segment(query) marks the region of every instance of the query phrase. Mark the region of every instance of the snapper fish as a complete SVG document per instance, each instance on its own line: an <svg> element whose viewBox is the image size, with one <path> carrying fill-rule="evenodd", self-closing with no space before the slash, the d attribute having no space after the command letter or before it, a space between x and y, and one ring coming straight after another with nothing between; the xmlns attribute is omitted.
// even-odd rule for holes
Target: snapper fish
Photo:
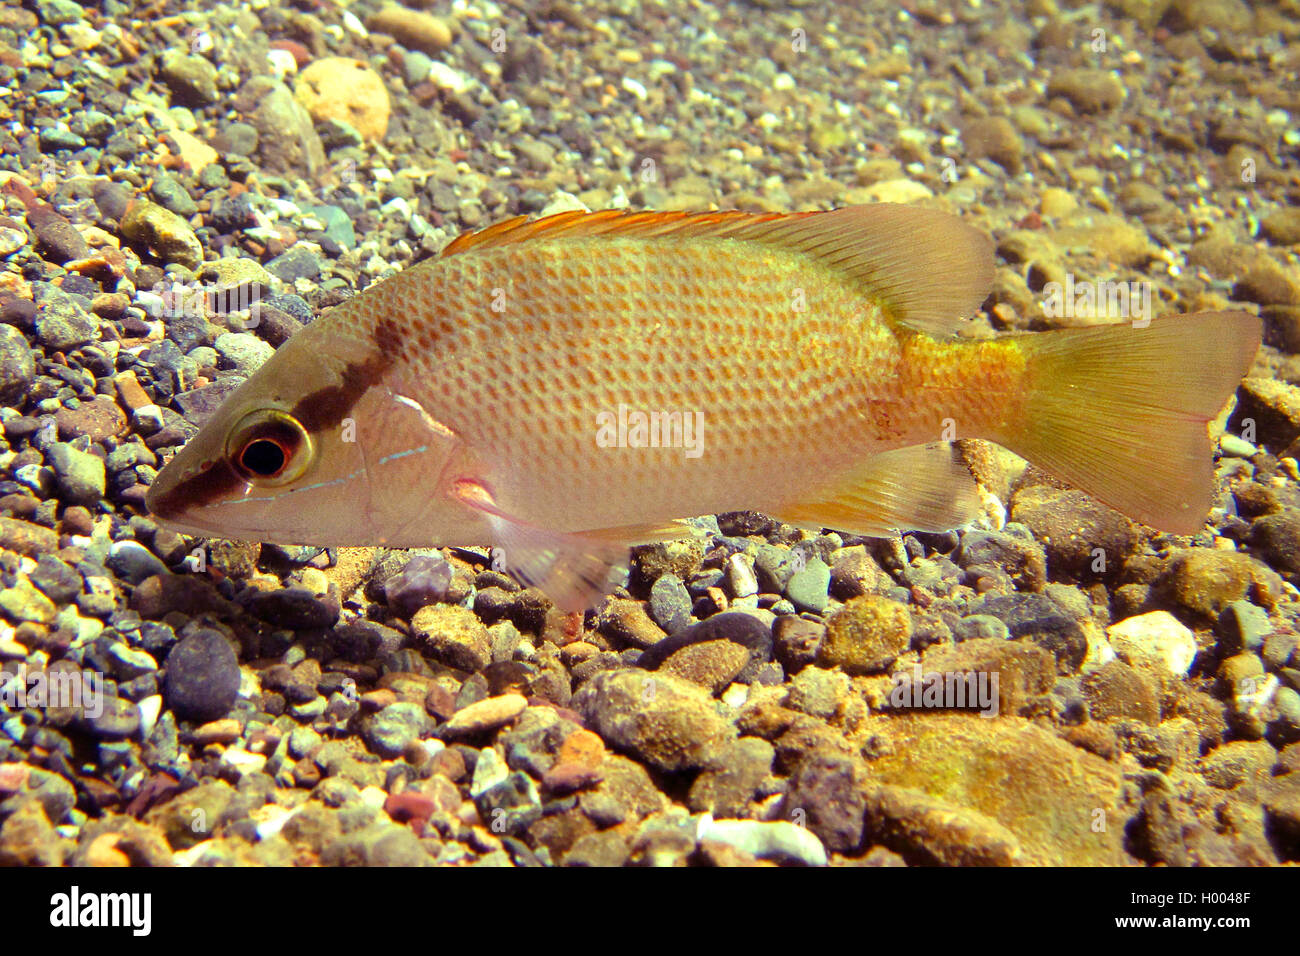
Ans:
<svg viewBox="0 0 1300 956"><path fill-rule="evenodd" d="M881 204L797 214L568 212L531 221L521 216L455 239L438 257L383 280L301 330L236 390L156 477L146 503L161 524L189 534L290 544L405 547L488 545L500 549L508 570L570 611L591 606L634 544L688 536L684 516L757 510L798 526L880 536L894 529L940 531L968 525L981 510L974 479L953 452L954 437L991 440L1152 528L1181 535L1201 531L1212 499L1213 459L1209 427L1247 370L1262 338L1260 319L1241 312L1195 313L1139 323L965 339L956 335L993 286L993 251L989 237L952 216L926 208Z"/></svg>

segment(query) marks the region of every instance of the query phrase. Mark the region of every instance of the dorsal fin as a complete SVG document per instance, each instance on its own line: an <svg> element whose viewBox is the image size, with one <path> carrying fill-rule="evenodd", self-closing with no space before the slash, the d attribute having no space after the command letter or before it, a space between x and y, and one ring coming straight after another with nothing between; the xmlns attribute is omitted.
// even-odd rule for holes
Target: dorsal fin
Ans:
<svg viewBox="0 0 1300 956"><path fill-rule="evenodd" d="M443 257L541 239L576 239L603 236L662 240L691 238L757 242L803 253L844 274L881 302L895 319L933 334L951 334L983 302L992 286L994 271L992 243L986 235L951 215L929 208L891 204L872 204L824 212L782 213L709 212L692 214L683 212L569 211L537 220L517 217L457 238L444 249Z"/></svg>

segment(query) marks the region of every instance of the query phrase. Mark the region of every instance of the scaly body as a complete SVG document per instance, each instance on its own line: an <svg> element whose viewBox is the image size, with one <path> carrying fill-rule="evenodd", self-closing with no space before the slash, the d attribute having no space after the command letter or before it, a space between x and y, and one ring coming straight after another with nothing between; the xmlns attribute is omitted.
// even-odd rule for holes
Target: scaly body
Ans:
<svg viewBox="0 0 1300 956"><path fill-rule="evenodd" d="M1259 321L1240 314L1190 316L1141 329L1124 326L969 341L952 335L992 283L991 249L984 236L940 212L877 205L801 215L565 214L536 222L512 221L456 240L441 257L381 282L302 331L241 387L159 477L148 502L160 519L184 531L302 543L413 546L482 543L503 545L520 577L549 586L570 607L592 599L614 551L670 532L670 519L730 510L758 509L803 525L873 534L895 526L931 530L962 525L974 515L973 486L940 439L971 437L995 440L1141 519L1176 532L1196 530L1209 506L1211 455L1205 424L1221 406L1259 344ZM608 441L608 422L624 414L691 416L700 442L689 454L683 433L662 447Z"/></svg>

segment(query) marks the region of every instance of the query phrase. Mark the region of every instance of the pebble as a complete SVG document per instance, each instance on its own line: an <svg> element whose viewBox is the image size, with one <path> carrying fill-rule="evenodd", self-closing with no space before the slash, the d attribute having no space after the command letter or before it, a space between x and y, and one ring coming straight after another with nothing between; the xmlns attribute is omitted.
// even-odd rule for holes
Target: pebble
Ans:
<svg viewBox="0 0 1300 956"><path fill-rule="evenodd" d="M1216 629L1220 636L1222 649L1230 655L1244 651L1257 652L1264 646L1265 640L1273 631L1267 611L1247 601L1234 601L1226 606L1219 616Z"/></svg>
<svg viewBox="0 0 1300 956"><path fill-rule="evenodd" d="M1193 548L1175 552L1168 559L1167 570L1158 583L1161 589L1177 604L1207 618L1214 619L1231 603L1245 598L1252 591L1258 596L1275 601L1281 592L1281 581L1277 574L1245 554L1205 548Z"/></svg>
<svg viewBox="0 0 1300 956"><path fill-rule="evenodd" d="M434 85L455 95L462 94L469 90L472 84L467 76L446 64L439 61L432 61L427 79ZM554 157L554 150L546 143L536 143L537 148L534 152L546 153L547 159L538 168L547 168ZM515 147L517 151L527 155L522 143L517 143Z"/></svg>
<svg viewBox="0 0 1300 956"><path fill-rule="evenodd" d="M815 662L818 647L825 634L825 623L811 621L791 614L778 617L773 626L773 651L775 658L790 675Z"/></svg>
<svg viewBox="0 0 1300 956"><path fill-rule="evenodd" d="M1007 625L997 617L987 614L973 614L961 618L952 628L953 637L958 642L981 639L1009 640L1011 635Z"/></svg>
<svg viewBox="0 0 1300 956"><path fill-rule="evenodd" d="M54 262L61 265L70 261L88 258L89 247L84 238L69 220L46 205L39 205L28 210L28 222L36 235L37 247ZM82 147L55 146L55 148L71 148L78 149Z"/></svg>
<svg viewBox="0 0 1300 956"><path fill-rule="evenodd" d="M73 297L57 289L51 287L39 292L37 301L40 307L35 320L37 336L48 351L71 351L92 341L98 333L98 323Z"/></svg>
<svg viewBox="0 0 1300 956"><path fill-rule="evenodd" d="M599 632L625 645L647 649L665 638L665 633L652 619L640 602L618 598L610 598L597 617L596 628Z"/></svg>
<svg viewBox="0 0 1300 956"><path fill-rule="evenodd" d="M366 22L367 28L372 31L391 35L405 46L429 54L435 54L448 48L452 41L452 31L446 21L427 13L395 5L388 5L370 16Z"/></svg>
<svg viewBox="0 0 1300 956"><path fill-rule="evenodd" d="M400 701L384 708L365 722L363 732L367 744L381 756L389 758L401 757L409 745L425 736L431 729L429 718L422 705Z"/></svg>
<svg viewBox="0 0 1300 956"><path fill-rule="evenodd" d="M1048 81L1047 92L1048 97L1064 97L1079 114L1092 114L1113 110L1125 100L1125 87L1113 71L1085 68L1076 68L1053 72Z"/></svg>
<svg viewBox="0 0 1300 956"><path fill-rule="evenodd" d="M683 679L663 674L649 675L641 671L617 670L598 673L585 682L574 696L571 706L582 714L591 728L607 743L660 770L674 772L698 768L710 762L736 735L735 727L720 712L719 707L703 689Z"/></svg>
<svg viewBox="0 0 1300 956"><path fill-rule="evenodd" d="M62 866L66 849L57 832L48 819L39 801L31 798L21 801L0 827L0 865L11 867L18 866Z"/></svg>
<svg viewBox="0 0 1300 956"><path fill-rule="evenodd" d="M23 230L9 226L0 226L0 257L7 257L25 246L28 241L27 235Z"/></svg>
<svg viewBox="0 0 1300 956"><path fill-rule="evenodd" d="M637 576L648 585L664 574L670 573L685 579L698 568L704 556L706 544L704 538L690 537L677 540L656 542L652 544L634 547L632 551L633 566Z"/></svg>
<svg viewBox="0 0 1300 956"><path fill-rule="evenodd" d="M1127 518L1079 491L1034 486L1017 492L1013 500L1011 519L1027 526L1046 549L1047 566L1054 574L1082 578L1108 577L1122 570L1125 561L1142 544L1142 536L1137 526Z"/></svg>
<svg viewBox="0 0 1300 956"><path fill-rule="evenodd" d="M129 241L144 246L165 261L177 263L193 270L198 269L203 259L203 249L189 224L182 218L164 207L143 199L137 199L128 209L120 223L120 233Z"/></svg>
<svg viewBox="0 0 1300 956"><path fill-rule="evenodd" d="M227 714L237 699L241 677L237 658L229 642L218 632L205 628L182 638L167 655L163 691L166 704L179 718L204 723L221 718Z"/></svg>
<svg viewBox="0 0 1300 956"><path fill-rule="evenodd" d="M178 101L195 106L204 106L216 102L218 96L216 67L203 57L176 50L166 52L162 60L161 71L163 79Z"/></svg>
<svg viewBox="0 0 1300 956"><path fill-rule="evenodd" d="M1166 611L1156 611L1128 618L1107 628L1107 637L1118 655L1132 665L1175 677L1187 677L1198 650L1193 632Z"/></svg>
<svg viewBox="0 0 1300 956"><path fill-rule="evenodd" d="M954 806L938 797L916 790L891 785L871 789L867 802L866 819L871 840L894 847L911 863L920 865L961 866L1008 866L1019 862L1021 847L1016 835L997 821L972 809Z"/></svg>
<svg viewBox="0 0 1300 956"><path fill-rule="evenodd" d="M58 536L52 529L14 518L0 516L0 547L33 558L39 558L42 554L56 552L59 546Z"/></svg>
<svg viewBox="0 0 1300 956"><path fill-rule="evenodd" d="M990 720L965 713L931 713L897 716L880 723L881 738L869 767L873 782L929 793L951 806L975 811L1005 827L1020 843L1019 865L1124 865L1125 826L1093 828L1099 813L1109 820L1128 819L1129 812L1121 806L1123 772L1118 766L1071 744L1032 721L1015 717Z"/></svg>
<svg viewBox="0 0 1300 956"><path fill-rule="evenodd" d="M784 591L785 595L799 610L817 613L824 611L829 602L829 590L831 575L830 567L819 557L812 557L807 559L803 568L795 570L789 579Z"/></svg>
<svg viewBox="0 0 1300 956"><path fill-rule="evenodd" d="M163 175L155 178L150 189L150 197L160 205L172 212L182 217L187 218L194 215L197 211L197 206L185 188L175 179L169 176Z"/></svg>
<svg viewBox="0 0 1300 956"><path fill-rule="evenodd" d="M387 132L390 109L389 96L381 76L362 61L346 57L326 57L314 61L299 73L295 85L295 96L317 123L332 120L351 125L366 141L380 142Z"/></svg>
<svg viewBox="0 0 1300 956"><path fill-rule="evenodd" d="M690 594L680 578L673 574L664 574L659 577L652 586L648 602L650 616L665 633L673 634L690 624L692 603Z"/></svg>
<svg viewBox="0 0 1300 956"><path fill-rule="evenodd" d="M469 786L469 796L476 798L506 780L510 772L509 768L496 750L491 747L486 747L479 751Z"/></svg>
<svg viewBox="0 0 1300 956"><path fill-rule="evenodd" d="M104 460L88 452L80 450L68 443L58 442L50 445L46 453L46 459L55 472L60 496L75 504L92 505L101 500L106 492L106 474Z"/></svg>
<svg viewBox="0 0 1300 956"><path fill-rule="evenodd" d="M524 830L542 816L542 806L536 785L526 773L512 772L506 779L486 789L473 799L480 817L486 821L494 834L517 834Z"/></svg>
<svg viewBox="0 0 1300 956"><path fill-rule="evenodd" d="M1300 439L1300 387L1274 378L1248 377L1242 381L1238 406L1233 418L1238 421L1251 420L1255 422L1257 442L1280 451ZM1300 281L1297 281L1295 289L1281 305L1300 306Z"/></svg>
<svg viewBox="0 0 1300 956"><path fill-rule="evenodd" d="M808 866L825 866L828 862L826 851L815 835L807 829L786 821L714 820L711 814L705 813L700 818L696 836L699 841L709 840L723 843L759 859L767 859L779 862L793 862Z"/></svg>
<svg viewBox="0 0 1300 956"><path fill-rule="evenodd" d="M281 255L266 263L266 270L284 282L291 284L300 279L314 280L320 276L320 262L316 254L303 245L295 245Z"/></svg>
<svg viewBox="0 0 1300 956"><path fill-rule="evenodd" d="M1013 639L1029 641L1053 653L1065 673L1076 672L1087 655L1088 645L1087 637L1079 623L1044 594L1024 593L988 596L972 609L978 613L990 615L1003 621Z"/></svg>
<svg viewBox="0 0 1300 956"><path fill-rule="evenodd" d="M142 545L134 541L127 540L114 542L110 549L107 564L113 570L123 579L132 584L138 584L150 576L168 573L167 566Z"/></svg>
<svg viewBox="0 0 1300 956"><path fill-rule="evenodd" d="M295 98L291 90L283 83L267 77L250 80L245 86L245 90L256 105L251 118L257 134L258 154L262 165L272 171L286 174L315 175L325 164L324 148L314 128L310 114Z"/></svg>
<svg viewBox="0 0 1300 956"><path fill-rule="evenodd" d="M35 588L25 576L19 576L13 585L0 590L0 610L13 622L28 622L40 624L51 624L58 613L55 605L48 598Z"/></svg>
<svg viewBox="0 0 1300 956"><path fill-rule="evenodd" d="M809 667L802 670L790 680L785 700L786 707L812 716L828 719L836 714L848 691L848 676L841 671L824 669L820 667Z"/></svg>
<svg viewBox="0 0 1300 956"><path fill-rule="evenodd" d="M1102 722L1119 718L1132 718L1153 726L1160 721L1160 708L1156 690L1141 672L1121 661L1114 660L1085 675L1082 680L1082 687L1093 719Z"/></svg>
<svg viewBox="0 0 1300 956"><path fill-rule="evenodd" d="M317 206L303 206L303 212L320 220L324 227L324 235L345 249L354 249L357 244L355 230L350 216L340 206L330 205L319 205ZM309 310L304 310L307 314L294 316L301 322L309 322L312 316Z"/></svg>
<svg viewBox="0 0 1300 956"><path fill-rule="evenodd" d="M122 436L127 430L127 418L118 405L109 395L98 395L89 401L82 401L76 409L63 408L54 413L59 435L64 441L86 435L91 441L103 444L108 440Z"/></svg>
<svg viewBox="0 0 1300 956"><path fill-rule="evenodd" d="M1293 206L1285 206L1271 212L1260 221L1260 234L1273 244L1283 246L1300 244L1300 210Z"/></svg>
<svg viewBox="0 0 1300 956"><path fill-rule="evenodd" d="M884 671L909 646L913 628L912 616L907 606L887 598L875 595L865 595L850 600L827 620L825 637L820 642L817 654L819 663L827 667L839 666L852 675Z"/></svg>
<svg viewBox="0 0 1300 956"><path fill-rule="evenodd" d="M725 574L729 592L732 598L744 598L758 594L758 582L752 564L745 554L739 553L728 556L725 565Z"/></svg>
<svg viewBox="0 0 1300 956"><path fill-rule="evenodd" d="M790 778L779 811L780 818L804 826L818 838L827 851L851 854L862 844L865 811L867 807L865 770L859 762L840 754L817 750L807 754Z"/></svg>
<svg viewBox="0 0 1300 956"><path fill-rule="evenodd" d="M35 376L35 355L23 334L11 325L0 324L0 401L7 405L20 405L30 389Z"/></svg>
<svg viewBox="0 0 1300 956"><path fill-rule="evenodd" d="M1300 508L1285 508L1280 511L1258 517L1251 525L1250 536L1251 543L1274 568L1293 574L1300 574Z"/></svg>
<svg viewBox="0 0 1300 956"><path fill-rule="evenodd" d="M975 159L989 158L1015 176L1023 166L1022 159L1024 149L1021 137L1014 124L1005 116L989 116L970 121L963 130L962 137L970 156Z"/></svg>
<svg viewBox="0 0 1300 956"><path fill-rule="evenodd" d="M508 694L500 696L487 698L459 709L440 730L445 739L459 739L470 738L509 723L522 714L528 705L527 698L517 694Z"/></svg>
<svg viewBox="0 0 1300 956"><path fill-rule="evenodd" d="M408 50L402 59L403 77L409 89L416 86L428 77L434 61L418 50Z"/></svg>
<svg viewBox="0 0 1300 956"><path fill-rule="evenodd" d="M82 576L65 562L50 554L41 554L38 559L36 567L29 572L29 578L36 587L56 604L65 605L71 603L82 590L83 582Z"/></svg>
<svg viewBox="0 0 1300 956"><path fill-rule="evenodd" d="M249 376L264 364L275 351L274 347L259 337L249 332L227 332L218 336L213 344L217 352L228 368L232 367L242 375Z"/></svg>
<svg viewBox="0 0 1300 956"><path fill-rule="evenodd" d="M910 689L910 695L900 694L901 711L907 709L908 697L912 708L925 705L926 676L932 674L997 674L996 699L992 701L968 700L966 710L978 710L982 716L993 716L983 709L990 702L1000 715L1012 715L1035 708L1057 683L1057 666L1053 654L1034 644L997 638L980 638L953 645L938 644L924 651L919 670L913 669L910 673L895 671L896 688ZM915 686L918 675L922 686ZM977 698L980 690L978 683L975 689ZM891 692L890 704L895 703Z"/></svg>
<svg viewBox="0 0 1300 956"><path fill-rule="evenodd" d="M469 608L450 605L432 605L421 608L412 618L411 627L415 637L427 646L431 655L449 666L468 671L479 671L491 664L491 639L485 626Z"/></svg>
<svg viewBox="0 0 1300 956"><path fill-rule="evenodd" d="M661 669L712 688L716 694L733 681L749 682L753 680L759 669L771 659L773 646L771 626L751 613L734 611L715 615L704 621L693 624L657 642L642 653L637 662L639 667L646 670Z"/></svg>
<svg viewBox="0 0 1300 956"><path fill-rule="evenodd" d="M134 702L107 695L101 698L101 706L95 711L84 708L79 723L92 735L102 740L116 741L130 738L138 732L140 725L140 716L137 706Z"/></svg>
<svg viewBox="0 0 1300 956"><path fill-rule="evenodd" d="M439 551L432 554L414 554L401 569L383 583L384 594L390 606L405 616L413 615L422 608L445 600L452 581L452 569L450 563Z"/></svg>
<svg viewBox="0 0 1300 956"><path fill-rule="evenodd" d="M249 600L248 609L258 617L276 626L293 630L307 630L330 627L338 620L341 608L337 593L332 591L321 594L307 587L292 586L257 593Z"/></svg>

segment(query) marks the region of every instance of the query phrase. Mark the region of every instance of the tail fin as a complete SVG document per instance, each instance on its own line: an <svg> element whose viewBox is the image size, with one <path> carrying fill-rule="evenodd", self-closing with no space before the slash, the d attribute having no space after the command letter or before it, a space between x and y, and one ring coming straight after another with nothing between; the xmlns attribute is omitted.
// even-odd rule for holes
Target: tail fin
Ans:
<svg viewBox="0 0 1300 956"><path fill-rule="evenodd" d="M1213 495L1213 455L1206 423L1219 413L1247 370L1261 342L1261 320L1244 312L1218 312L1165 317L1142 329L1127 325L1036 333L1020 339L1028 357L1026 410L1017 430L994 439L1018 454L1135 519L1158 530L1190 535L1202 529Z"/></svg>

